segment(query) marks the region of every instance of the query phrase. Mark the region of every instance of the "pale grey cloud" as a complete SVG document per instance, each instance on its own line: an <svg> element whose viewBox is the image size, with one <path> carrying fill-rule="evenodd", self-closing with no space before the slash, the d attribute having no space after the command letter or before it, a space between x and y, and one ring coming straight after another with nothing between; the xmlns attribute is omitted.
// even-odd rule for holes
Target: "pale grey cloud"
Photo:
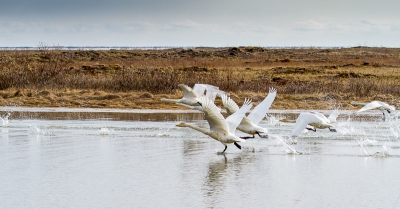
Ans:
<svg viewBox="0 0 400 209"><path fill-rule="evenodd" d="M0 46L35 45L39 42L56 43L63 45L150 45L196 46L259 45L285 46L296 45L322 45L326 46L337 45L342 46L355 45L360 41L376 45L399 46L399 14L400 1L396 0L324 0L217 0L116 0L112 1L104 0L0 0Z"/></svg>

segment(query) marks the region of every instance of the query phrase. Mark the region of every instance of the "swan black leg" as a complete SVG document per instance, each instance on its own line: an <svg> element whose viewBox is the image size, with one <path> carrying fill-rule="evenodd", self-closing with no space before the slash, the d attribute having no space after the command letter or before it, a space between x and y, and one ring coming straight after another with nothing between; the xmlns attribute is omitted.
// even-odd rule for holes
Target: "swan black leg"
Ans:
<svg viewBox="0 0 400 209"><path fill-rule="evenodd" d="M256 132L259 137L262 138L268 138L268 135L260 135L260 133Z"/></svg>
<svg viewBox="0 0 400 209"><path fill-rule="evenodd" d="M223 151L220 153L224 153L226 151L227 147L225 144L225 147Z"/></svg>
<svg viewBox="0 0 400 209"><path fill-rule="evenodd" d="M241 146L235 142L234 141L234 145L239 149L241 149Z"/></svg>
<svg viewBox="0 0 400 209"><path fill-rule="evenodd" d="M239 137L239 138L243 139L247 140L245 139L255 138L254 134L252 137Z"/></svg>
<svg viewBox="0 0 400 209"><path fill-rule="evenodd" d="M332 128L330 128L328 129L332 132L337 132L336 129Z"/></svg>
<svg viewBox="0 0 400 209"><path fill-rule="evenodd" d="M305 129L310 130L316 132L316 128L312 129L314 128L307 128Z"/></svg>

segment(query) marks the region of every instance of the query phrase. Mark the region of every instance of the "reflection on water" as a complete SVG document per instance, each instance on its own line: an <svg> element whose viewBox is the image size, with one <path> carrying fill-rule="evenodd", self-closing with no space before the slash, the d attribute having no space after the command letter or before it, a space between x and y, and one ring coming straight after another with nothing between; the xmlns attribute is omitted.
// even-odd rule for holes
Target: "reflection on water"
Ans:
<svg viewBox="0 0 400 209"><path fill-rule="evenodd" d="M337 133L321 130L305 133L296 138L289 137L294 125L277 122L284 117L294 117L299 113L271 112L261 125L269 129L269 139L264 139L257 137L242 143L242 151L230 144L225 154L216 154L224 148L221 143L191 129L176 127L177 122L187 121L201 127L208 126L201 113L191 112L106 112L96 111L90 112L63 110L63 112L35 111L31 109L22 111L12 110L6 126L0 127L0 201L3 208L199 208L400 208L400 179L400 163L399 120L395 116L388 122L382 122L378 115L372 114L355 115L349 112L342 112L336 124Z"/></svg>

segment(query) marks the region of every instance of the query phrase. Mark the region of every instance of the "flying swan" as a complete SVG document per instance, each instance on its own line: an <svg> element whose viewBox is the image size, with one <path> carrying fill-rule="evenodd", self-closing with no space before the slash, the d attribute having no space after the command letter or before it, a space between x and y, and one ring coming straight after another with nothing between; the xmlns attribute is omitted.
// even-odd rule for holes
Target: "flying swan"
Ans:
<svg viewBox="0 0 400 209"><path fill-rule="evenodd" d="M240 137L244 139L254 138L256 133L260 138L268 138L268 135L259 135L268 132L268 130L258 125L265 116L267 112L272 104L275 98L277 93L277 89L273 87L269 89L269 94L260 104L255 107L247 117L243 117L237 129L245 133L253 135L250 137ZM224 106L229 116L239 110L238 106L231 98L226 95L222 95L221 97ZM246 98L244 104L251 102Z"/></svg>
<svg viewBox="0 0 400 209"><path fill-rule="evenodd" d="M178 87L180 87L184 93L184 96L180 99L173 99L161 98L161 101L180 103L192 106L199 106L200 98L202 95L203 97L205 90L206 92L205 96L209 98L213 103L217 95L222 95L227 93L218 89L218 87L207 84L195 84L194 88L193 89L188 86L184 84L179 84Z"/></svg>
<svg viewBox="0 0 400 209"><path fill-rule="evenodd" d="M210 129L208 130L199 127L184 123L180 123L176 126L183 127L188 127L203 133L220 142L225 146L224 150L221 153L225 152L227 148L227 144L232 143L238 148L241 149L241 146L236 142L245 142L245 140L239 137L234 134L236 128L239 124L241 120L245 115L246 112L249 111L253 104L246 104L242 106L239 110L225 119L221 113L216 105L211 100L206 97L201 97L199 104L200 103L203 109L204 115L209 125Z"/></svg>
<svg viewBox="0 0 400 209"><path fill-rule="evenodd" d="M377 109L378 109L382 112L383 116L383 121L387 120L386 119L386 112L390 114L393 111L395 111L395 107L383 102L379 101L373 101L369 103L355 102L354 101L350 104L353 105L363 106L359 111L358 109L357 113L368 110Z"/></svg>
<svg viewBox="0 0 400 209"><path fill-rule="evenodd" d="M336 132L336 129L334 129L332 124L331 123L334 119L336 122L337 113L334 112L330 118L333 118L330 120L321 113L317 112L303 112L298 116L297 120L289 120L284 118L279 121L284 122L290 122L295 123L295 125L292 132L292 136L297 136L302 133L305 129L311 130L315 132L316 132L317 127L319 129L324 129L328 128L331 132Z"/></svg>

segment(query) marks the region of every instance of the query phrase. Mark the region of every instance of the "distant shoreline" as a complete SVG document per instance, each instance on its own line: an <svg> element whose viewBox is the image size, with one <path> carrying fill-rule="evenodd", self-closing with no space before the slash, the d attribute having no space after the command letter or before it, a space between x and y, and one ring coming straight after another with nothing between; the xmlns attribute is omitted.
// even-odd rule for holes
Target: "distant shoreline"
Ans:
<svg viewBox="0 0 400 209"><path fill-rule="evenodd" d="M235 46L224 47L218 47L196 46L33 46L35 47L29 46L11 46L9 47L0 47L0 50L40 50L44 49L51 50L154 50L177 49L218 49L231 48ZM357 46L353 47L335 46L265 46L261 47L257 46L256 47L268 49L333 49L354 48L358 48L362 47L371 48L391 48L389 47L377 47ZM254 47L252 46L236 46L237 48Z"/></svg>

